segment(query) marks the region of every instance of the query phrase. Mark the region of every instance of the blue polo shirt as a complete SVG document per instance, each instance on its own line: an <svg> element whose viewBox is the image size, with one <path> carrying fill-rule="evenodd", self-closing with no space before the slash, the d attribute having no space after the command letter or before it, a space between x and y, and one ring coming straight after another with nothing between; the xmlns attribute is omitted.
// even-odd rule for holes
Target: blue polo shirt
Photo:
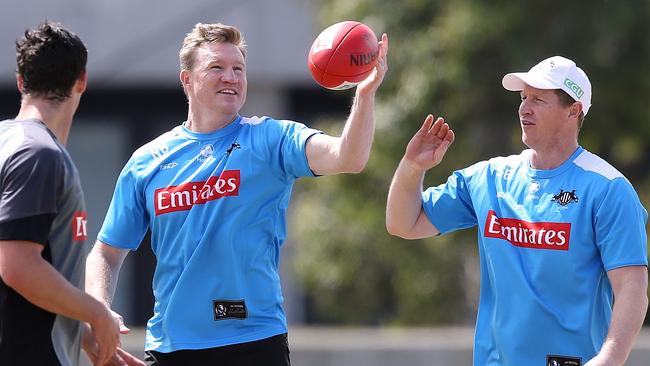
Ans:
<svg viewBox="0 0 650 366"><path fill-rule="evenodd" d="M459 229L478 226L478 241L481 275L481 290L475 338L474 366L551 364L554 356L580 360L584 364L599 352L608 330L613 302L612 287L607 276L607 271L624 266L647 265L646 211L629 181L618 171L601 158L579 147L566 162L553 170L536 170L529 166L530 149L514 156L494 158L453 173L445 184L423 191L423 207L429 219L443 234Z"/></svg>
<svg viewBox="0 0 650 366"><path fill-rule="evenodd" d="M287 332L278 268L279 252L286 238L286 212L295 178L313 175L308 165L305 149L307 139L318 132L296 122L254 117L248 118L239 117L227 126L211 133L195 133L180 125L137 150L130 159L119 176L114 195L98 239L114 247L136 250L149 227L151 231L151 244L157 260L153 283L155 306L147 327L145 349L166 352L184 349L202 349L258 340Z"/></svg>

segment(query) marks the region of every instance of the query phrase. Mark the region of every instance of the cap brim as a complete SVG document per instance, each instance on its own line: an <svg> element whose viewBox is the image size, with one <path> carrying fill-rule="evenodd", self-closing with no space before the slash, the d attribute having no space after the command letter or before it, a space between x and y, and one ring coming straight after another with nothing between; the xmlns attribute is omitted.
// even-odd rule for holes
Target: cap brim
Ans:
<svg viewBox="0 0 650 366"><path fill-rule="evenodd" d="M502 80L502 84L505 89L511 91L520 91L524 89L526 85L539 89L559 89L560 87L549 81L537 75L527 72L525 73L510 73L504 76Z"/></svg>

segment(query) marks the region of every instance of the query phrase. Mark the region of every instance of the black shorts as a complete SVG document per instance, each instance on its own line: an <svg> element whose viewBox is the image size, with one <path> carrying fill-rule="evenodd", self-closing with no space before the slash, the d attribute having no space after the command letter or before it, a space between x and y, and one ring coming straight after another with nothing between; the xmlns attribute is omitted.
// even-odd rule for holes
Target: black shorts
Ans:
<svg viewBox="0 0 650 366"><path fill-rule="evenodd" d="M180 350L168 353L164 353L153 351L145 351L145 360L148 366L189 366L193 365L208 366L231 366L229 365L238 366L290 366L288 340L287 333L256 341L220 347L196 350Z"/></svg>

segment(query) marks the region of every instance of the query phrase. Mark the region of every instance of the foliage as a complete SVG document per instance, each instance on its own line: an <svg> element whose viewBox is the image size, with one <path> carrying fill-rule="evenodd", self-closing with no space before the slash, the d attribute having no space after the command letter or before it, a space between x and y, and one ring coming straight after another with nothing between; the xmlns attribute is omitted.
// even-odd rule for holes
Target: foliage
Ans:
<svg viewBox="0 0 650 366"><path fill-rule="evenodd" d="M574 59L589 75L594 88L593 104L581 134L581 145L611 162L635 184L646 207L650 202L649 148L650 130L647 125L650 114L650 44L649 1L622 2L581 0L568 2L440 0L331 0L320 4L320 19L323 27L342 20L355 19L370 25L378 35L385 32L389 35L389 72L380 90L376 111L377 127L371 160L363 173L307 180L298 184L300 198L294 201L292 221L294 243L300 243L295 264L310 300L312 321L353 324L431 324L473 322L477 297L478 265L474 229L440 237L409 242L387 235L384 224L385 201L390 180L408 141L428 114L443 115L455 131L457 138L442 164L427 174L425 185L440 184L454 170L493 156L517 153L523 148L517 117L518 95L501 88L501 78L507 72L524 71L542 59L557 54ZM322 121L318 127L333 133L340 133L340 119L336 122Z"/></svg>

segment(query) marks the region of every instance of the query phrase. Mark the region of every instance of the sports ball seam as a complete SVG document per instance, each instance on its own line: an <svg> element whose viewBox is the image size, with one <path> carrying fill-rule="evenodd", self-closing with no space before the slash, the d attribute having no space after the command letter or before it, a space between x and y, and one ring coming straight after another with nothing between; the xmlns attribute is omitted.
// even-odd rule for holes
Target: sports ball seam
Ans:
<svg viewBox="0 0 650 366"><path fill-rule="evenodd" d="M331 53L326 63L323 71L323 75L321 78L321 82L322 82L327 74L335 76L343 76L345 75L341 75L329 74L328 71L329 66L332 59L337 53L338 51L344 43L345 40L354 29L355 29L362 24L358 23L348 30L348 32L342 37L338 43L337 47Z"/></svg>

